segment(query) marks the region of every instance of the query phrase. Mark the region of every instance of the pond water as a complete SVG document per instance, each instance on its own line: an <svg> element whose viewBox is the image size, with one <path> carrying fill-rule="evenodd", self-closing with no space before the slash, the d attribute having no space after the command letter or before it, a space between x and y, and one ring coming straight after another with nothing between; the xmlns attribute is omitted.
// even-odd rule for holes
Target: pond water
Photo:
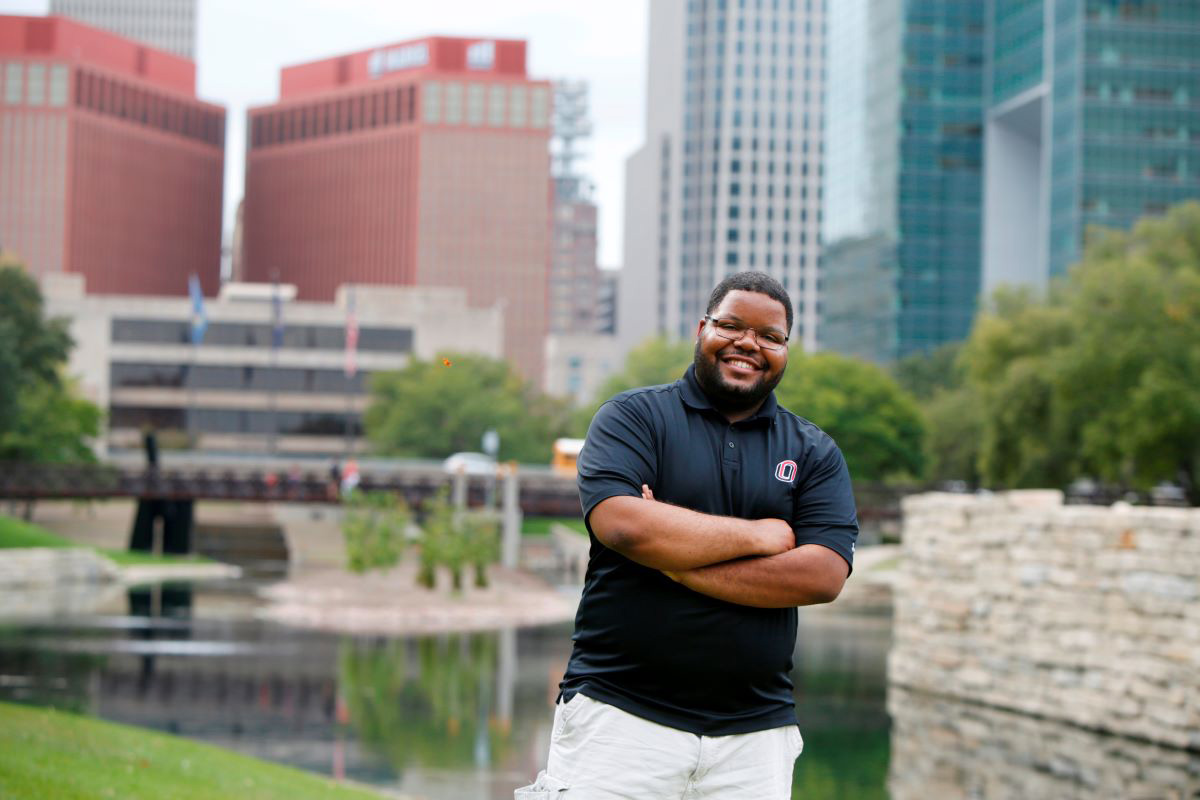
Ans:
<svg viewBox="0 0 1200 800"><path fill-rule="evenodd" d="M544 764L557 686L570 652L570 624L485 633L393 638L340 636L294 629L254 619L255 597L244 583L132 590L121 607L93 616L0 626L0 699L52 706L191 737L252 755L430 800L506 800ZM803 616L794 679L807 747L795 778L805 797L884 798L889 721L885 709L884 660L889 641L888 618L840 616L825 612Z"/></svg>
<svg viewBox="0 0 1200 800"><path fill-rule="evenodd" d="M0 625L0 699L58 707L202 740L254 756L376 786L407 797L429 800L509 800L515 787L530 781L545 760L556 688L570 652L570 624L486 633L393 638L340 636L293 629L255 619L253 585L239 581L221 586L181 586L134 590L107 612L78 618ZM1014 723L893 691L889 702L885 676L891 624L887 615L849 613L831 608L801 610L794 682L806 749L796 768L794 797L810 800L868 800L891 797L1055 797L1132 796L1104 791L1105 776L1061 767L1074 750L1096 750L1096 738L1060 736L1055 795L1021 794L1023 770L1036 778L1054 772L1036 757L1020 761L1020 745L988 743L988 725L1011 729ZM1150 749L1146 797L1192 797L1167 792L1200 773L1196 755L1166 756L1176 771L1164 773L1161 749ZM1123 746L1101 737L1111 753L1129 756ZM1006 778L1000 783L979 783L995 771ZM1026 726L1020 739L1038 741ZM893 752L904 757L888 766ZM941 789L928 795L930 781Z"/></svg>

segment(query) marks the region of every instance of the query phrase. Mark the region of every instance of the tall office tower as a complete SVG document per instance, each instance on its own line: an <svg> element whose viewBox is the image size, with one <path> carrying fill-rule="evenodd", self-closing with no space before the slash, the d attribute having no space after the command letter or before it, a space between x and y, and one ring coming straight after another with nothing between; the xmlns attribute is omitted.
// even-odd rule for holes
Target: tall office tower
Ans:
<svg viewBox="0 0 1200 800"><path fill-rule="evenodd" d="M541 381L546 327L550 221L550 83L527 78L525 41L434 37L341 56L283 69L279 103L249 110L244 209L243 274L250 281L280 280L297 285L300 299L332 300L336 287L342 283L461 287L474 307L489 307L502 300L505 310L504 350L526 377Z"/></svg>
<svg viewBox="0 0 1200 800"><path fill-rule="evenodd" d="M817 278L821 185L824 25L824 0L657 0L651 3L645 143L627 162L625 242L619 333L625 347L656 333L690 338L703 315L711 289L724 275L745 269L762 270L778 278L794 299L796 321L791 340L811 350L816 346Z"/></svg>
<svg viewBox="0 0 1200 800"><path fill-rule="evenodd" d="M597 307L600 276L597 264L597 208L592 199L592 184L579 170L577 164L581 157L579 142L591 135L586 82L561 81L554 84L552 152L553 223L549 294L549 332L553 334L594 333L597 325Z"/></svg>
<svg viewBox="0 0 1200 800"><path fill-rule="evenodd" d="M157 48L191 60L195 59L197 0L50 0L50 14L66 16L90 25Z"/></svg>
<svg viewBox="0 0 1200 800"><path fill-rule="evenodd" d="M966 336L979 293L985 4L974 0L840 0L830 4L825 170L826 191L823 223L821 347L884 363Z"/></svg>
<svg viewBox="0 0 1200 800"><path fill-rule="evenodd" d="M0 242L19 256L38 277L62 272L83 274L88 293L187 294L188 275L197 274L206 292L215 292L219 284L225 109L196 100L194 63L61 17L0 17Z"/></svg>
<svg viewBox="0 0 1200 800"><path fill-rule="evenodd" d="M1141 215L1162 213L1169 205L1200 196L1200 4L1192 0L1133 2L1126 0L1024 0L992 4L989 64L991 75L987 110L983 275L985 290L1006 283L1043 287L1080 257L1086 226L1129 228Z"/></svg>

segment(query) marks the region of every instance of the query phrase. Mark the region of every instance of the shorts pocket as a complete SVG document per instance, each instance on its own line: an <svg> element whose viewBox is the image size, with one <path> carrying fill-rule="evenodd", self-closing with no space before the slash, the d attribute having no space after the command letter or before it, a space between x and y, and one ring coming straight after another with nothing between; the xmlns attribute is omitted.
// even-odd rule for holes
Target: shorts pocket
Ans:
<svg viewBox="0 0 1200 800"><path fill-rule="evenodd" d="M561 709L561 716L565 724L573 718L581 707L587 704L588 700L585 696L577 692L570 700L560 703Z"/></svg>
<svg viewBox="0 0 1200 800"><path fill-rule="evenodd" d="M516 789L514 793L514 800L566 800L566 793L569 787L566 783L550 775L544 770L538 774L537 778L533 784Z"/></svg>
<svg viewBox="0 0 1200 800"><path fill-rule="evenodd" d="M558 702L555 707L555 711L554 722L552 732L552 738L557 738L561 736L566 728L571 717L578 709L582 704L583 696L577 692L570 700Z"/></svg>
<svg viewBox="0 0 1200 800"><path fill-rule="evenodd" d="M791 744L794 755L793 757L796 758L800 756L803 750L804 743L803 738L799 730L798 726L793 725L788 727L788 731L789 743Z"/></svg>

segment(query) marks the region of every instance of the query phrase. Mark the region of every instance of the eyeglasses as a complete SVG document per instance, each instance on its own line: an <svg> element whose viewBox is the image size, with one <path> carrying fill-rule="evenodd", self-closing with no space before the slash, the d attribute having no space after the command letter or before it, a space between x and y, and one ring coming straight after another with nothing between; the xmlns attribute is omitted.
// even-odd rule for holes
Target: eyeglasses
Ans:
<svg viewBox="0 0 1200 800"><path fill-rule="evenodd" d="M704 319L709 322L712 330L717 336L730 341L739 341L750 331L759 347L765 350L776 351L786 348L789 337L774 329L761 330L751 328L736 320L725 318L716 318L706 314Z"/></svg>

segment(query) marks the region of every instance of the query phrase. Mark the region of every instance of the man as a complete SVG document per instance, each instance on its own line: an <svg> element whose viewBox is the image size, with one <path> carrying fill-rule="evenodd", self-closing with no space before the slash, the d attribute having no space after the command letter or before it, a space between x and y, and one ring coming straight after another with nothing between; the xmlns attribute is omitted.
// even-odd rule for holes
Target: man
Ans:
<svg viewBox="0 0 1200 800"><path fill-rule="evenodd" d="M594 418L578 463L581 502L592 541L585 586L576 619L573 653L560 687L547 766L535 785L574 798L754 798L790 798L793 765L804 744L797 728L790 677L799 606L833 601L849 574L858 530L848 471L837 445L818 428L777 405L773 392L786 368L793 309L785 289L764 273L744 272L729 276L716 287L697 329L694 363L677 383L623 392L604 404Z"/></svg>

